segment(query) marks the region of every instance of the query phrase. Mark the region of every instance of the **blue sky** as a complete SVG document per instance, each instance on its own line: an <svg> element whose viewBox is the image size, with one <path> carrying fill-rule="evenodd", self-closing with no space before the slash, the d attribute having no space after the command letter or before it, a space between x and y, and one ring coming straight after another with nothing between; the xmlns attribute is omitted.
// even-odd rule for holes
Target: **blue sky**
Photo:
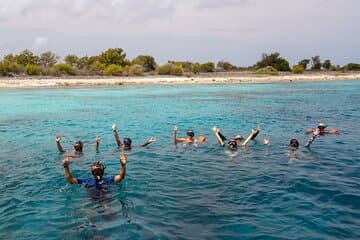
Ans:
<svg viewBox="0 0 360 240"><path fill-rule="evenodd" d="M150 54L161 64L169 60L210 61L216 62L222 60L229 61L238 66L248 66L260 59L262 53L279 52L293 64L304 58L319 55L322 60L331 59L333 63L342 65L349 62L360 62L360 0L241 0L185 0L179 1L165 0L17 0L0 0L0 56L10 53L16 53L24 49L29 49L38 54L50 50L63 57L68 54L87 55L96 55L110 47L122 47L130 59L140 54Z"/></svg>

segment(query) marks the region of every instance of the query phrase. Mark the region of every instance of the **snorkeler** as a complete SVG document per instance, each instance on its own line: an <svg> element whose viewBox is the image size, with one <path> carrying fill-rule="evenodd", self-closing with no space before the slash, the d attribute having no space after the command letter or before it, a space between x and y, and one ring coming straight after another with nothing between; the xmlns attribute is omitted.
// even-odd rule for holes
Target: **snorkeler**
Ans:
<svg viewBox="0 0 360 240"><path fill-rule="evenodd" d="M245 139L240 135L233 136L235 137L230 138L227 144L228 144L228 148L231 150L236 150L237 148L238 143ZM261 130L261 125L258 125L255 131L253 128L251 133L245 140L242 144L243 147L246 147L250 140L254 140ZM226 144L224 142L227 138L221 133L219 128L215 126L211 129L213 130L218 141L220 145L220 146L224 146ZM267 145L270 143L269 138L268 140L265 136L264 140L264 144Z"/></svg>
<svg viewBox="0 0 360 240"><path fill-rule="evenodd" d="M132 148L132 140L129 138L124 138L123 144L121 141L119 135L117 131L116 126L115 124L112 124L112 128L115 139L118 147L123 149L124 150L131 150ZM144 147L156 141L156 138L154 137L152 137L145 142L139 145L142 147Z"/></svg>
<svg viewBox="0 0 360 240"><path fill-rule="evenodd" d="M91 167L91 171L93 178L74 178L71 174L69 166L70 164L69 156L65 155L63 161L64 173L65 177L70 184L85 184L87 188L88 187L94 187L98 188L111 183L117 183L121 181L125 176L126 172L126 164L127 158L125 154L121 154L120 158L121 168L118 175L106 177L103 177L105 168L103 164L98 161L98 162L93 163Z"/></svg>
<svg viewBox="0 0 360 240"><path fill-rule="evenodd" d="M73 149L69 155L68 153L68 156L73 157L81 157L83 154L83 143L80 141L78 141L73 144ZM56 141L57 147L60 153L65 153L66 151L62 146L60 142L61 140L61 135L57 135L56 137ZM99 150L100 140L100 139L97 135L95 142L96 140L96 145L95 147L97 152Z"/></svg>
<svg viewBox="0 0 360 240"><path fill-rule="evenodd" d="M327 125L325 123L321 122L320 122L317 127L316 129L309 128L305 131L308 133L313 133L319 135L324 135L326 133L330 133L335 134L339 133L339 130L335 128L333 128L330 130L326 130Z"/></svg>
<svg viewBox="0 0 360 240"><path fill-rule="evenodd" d="M339 133L338 129L334 128L330 130L326 130L327 125L325 123L321 122L320 122L317 127L318 128L314 129L310 128L305 131L308 133L312 133L312 136L310 136L308 141L305 145L305 147L310 147L310 146L314 141L317 137L325 135L325 133L330 133L335 134Z"/></svg>
<svg viewBox="0 0 360 240"><path fill-rule="evenodd" d="M173 139L175 143L181 142L186 143L204 142L206 141L206 137L205 136L201 136L197 139L194 138L195 135L193 130L189 129L186 134L187 137L185 138L177 138L177 133L178 127L176 126L175 125L173 135Z"/></svg>

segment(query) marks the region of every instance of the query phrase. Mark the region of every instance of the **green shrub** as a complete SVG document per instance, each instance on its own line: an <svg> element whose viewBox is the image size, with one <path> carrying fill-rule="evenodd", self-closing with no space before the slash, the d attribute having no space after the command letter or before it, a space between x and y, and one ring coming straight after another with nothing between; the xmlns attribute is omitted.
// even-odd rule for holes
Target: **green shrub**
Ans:
<svg viewBox="0 0 360 240"><path fill-rule="evenodd" d="M146 55L139 55L139 56L132 60L132 65L138 64L139 65L143 67L143 71L147 72L155 70L157 65L154 58L152 56Z"/></svg>
<svg viewBox="0 0 360 240"><path fill-rule="evenodd" d="M106 67L105 68L103 71L104 75L109 76L118 76L122 75L123 71L122 67L118 65L114 64L111 64ZM97 65L101 67L99 68L103 68L99 65Z"/></svg>
<svg viewBox="0 0 360 240"><path fill-rule="evenodd" d="M298 74L299 74L304 72L304 68L303 65L299 65L301 64L293 66L292 71L293 73Z"/></svg>
<svg viewBox="0 0 360 240"><path fill-rule="evenodd" d="M178 76L182 76L184 72L183 67L180 65L172 65L171 70L171 75Z"/></svg>
<svg viewBox="0 0 360 240"><path fill-rule="evenodd" d="M278 75L278 71L273 67L269 66L267 67L261 68L253 72L253 74L257 74L272 75Z"/></svg>
<svg viewBox="0 0 360 240"><path fill-rule="evenodd" d="M352 63L350 63L346 65L345 64L344 68L349 71L360 71L360 64Z"/></svg>
<svg viewBox="0 0 360 240"><path fill-rule="evenodd" d="M25 68L25 71L27 75L39 75L40 71L40 69L37 65L31 64L27 64Z"/></svg>
<svg viewBox="0 0 360 240"><path fill-rule="evenodd" d="M200 67L200 72L214 72L215 70L215 66L213 62L206 62L208 63L201 64Z"/></svg>
<svg viewBox="0 0 360 240"><path fill-rule="evenodd" d="M171 71L171 65L169 64L164 64L166 65L162 65L157 67L157 71L159 75L170 75Z"/></svg>
<svg viewBox="0 0 360 240"><path fill-rule="evenodd" d="M280 53L274 52L276 53L267 54L263 53L262 56L261 60L257 62L254 66L255 68L260 69L268 66L272 66L273 67L279 71L289 71L291 70L289 64L287 60L281 57L280 58Z"/></svg>
<svg viewBox="0 0 360 240"><path fill-rule="evenodd" d="M130 75L134 75L139 76L143 74L143 67L141 65L137 64L130 66L129 71Z"/></svg>
<svg viewBox="0 0 360 240"><path fill-rule="evenodd" d="M235 70L236 68L237 67L228 62L224 61L219 61L217 64L217 68L222 70L227 71Z"/></svg>
<svg viewBox="0 0 360 240"><path fill-rule="evenodd" d="M55 70L59 72L60 74L69 75L75 75L75 72L72 66L66 63L58 63L53 66Z"/></svg>
<svg viewBox="0 0 360 240"><path fill-rule="evenodd" d="M196 74L200 72L200 66L202 66L198 63L194 63L196 64L193 64L191 68L191 73L192 71L195 75Z"/></svg>

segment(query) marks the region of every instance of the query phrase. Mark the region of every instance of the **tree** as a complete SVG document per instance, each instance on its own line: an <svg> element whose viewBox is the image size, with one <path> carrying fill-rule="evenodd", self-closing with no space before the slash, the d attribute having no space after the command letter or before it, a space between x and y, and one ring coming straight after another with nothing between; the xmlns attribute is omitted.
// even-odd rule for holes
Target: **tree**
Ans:
<svg viewBox="0 0 360 240"><path fill-rule="evenodd" d="M129 69L129 74L132 75L141 76L143 73L143 66L142 66L138 64L136 64L132 65Z"/></svg>
<svg viewBox="0 0 360 240"><path fill-rule="evenodd" d="M64 60L65 62L66 63L73 67L78 67L79 63L79 57L75 56L77 55L71 54L69 55L67 55Z"/></svg>
<svg viewBox="0 0 360 240"><path fill-rule="evenodd" d="M23 51L17 55L14 56L15 62L16 62L21 65L25 67L25 66L29 64L38 65L39 61L39 57L35 55L30 51L29 50L25 50Z"/></svg>
<svg viewBox="0 0 360 240"><path fill-rule="evenodd" d="M27 64L25 68L26 74L31 75L39 75L40 71L39 67L37 65L31 64Z"/></svg>
<svg viewBox="0 0 360 240"><path fill-rule="evenodd" d="M39 60L39 65L42 67L46 67L44 68L51 67L58 62L57 61L59 58L56 54L49 51L41 54Z"/></svg>
<svg viewBox="0 0 360 240"><path fill-rule="evenodd" d="M317 55L311 58L311 62L312 66L311 65L311 70L316 71L322 70L321 69L321 64L322 66L320 59L321 58Z"/></svg>
<svg viewBox="0 0 360 240"><path fill-rule="evenodd" d="M196 74L200 72L200 68L201 64L199 63L194 63L193 65L192 63L191 72L194 72L192 73Z"/></svg>
<svg viewBox="0 0 360 240"><path fill-rule="evenodd" d="M174 65L178 65L182 67L184 73L185 72L191 72L192 66L193 64L189 61L175 61L169 60L168 63Z"/></svg>
<svg viewBox="0 0 360 240"><path fill-rule="evenodd" d="M26 66L22 66L16 62L16 59L14 55L13 54L9 54L5 56L4 55L3 61L3 65L4 73L8 74L9 73L18 74L24 71L24 67Z"/></svg>
<svg viewBox="0 0 360 240"><path fill-rule="evenodd" d="M328 59L324 61L322 65L323 68L327 70L331 70L330 69L332 66L331 61Z"/></svg>
<svg viewBox="0 0 360 240"><path fill-rule="evenodd" d="M346 65L345 64L344 69L345 69L349 71L360 71L360 64L352 63L350 63Z"/></svg>
<svg viewBox="0 0 360 240"><path fill-rule="evenodd" d="M157 65L154 58L152 56L146 55L140 55L136 57L136 58L132 60L132 65L138 64L138 65L142 66L144 71L147 72L155 70Z"/></svg>
<svg viewBox="0 0 360 240"><path fill-rule="evenodd" d="M111 48L101 53L98 57L99 62L100 62L106 65L114 64L118 65L123 66L127 65L126 54L124 53L122 48Z"/></svg>
<svg viewBox="0 0 360 240"><path fill-rule="evenodd" d="M159 75L169 75L171 71L171 64L164 64L166 65L161 65L157 67L157 71Z"/></svg>
<svg viewBox="0 0 360 240"><path fill-rule="evenodd" d="M215 70L215 66L213 62L206 62L208 63L201 64L200 67L200 72L214 72Z"/></svg>
<svg viewBox="0 0 360 240"><path fill-rule="evenodd" d="M109 65L105 68L103 72L104 72L104 75L111 76L116 75L114 76L118 76L122 75L123 71L122 67L118 65L112 64Z"/></svg>
<svg viewBox="0 0 360 240"><path fill-rule="evenodd" d="M237 68L235 67L237 66L235 66L228 62L224 61L219 61L217 64L217 68L222 69L226 71L230 71Z"/></svg>
<svg viewBox="0 0 360 240"><path fill-rule="evenodd" d="M281 71L288 71L292 70L290 68L289 62L285 59L279 56L281 54L276 52L269 55L264 53L262 56L261 60L259 61L255 64L255 68L260 69L258 68L263 68L269 66L271 66L275 68L276 70Z"/></svg>
<svg viewBox="0 0 360 240"><path fill-rule="evenodd" d="M293 67L292 72L296 74L298 74L303 73L304 69L303 65L299 64L294 66Z"/></svg>
<svg viewBox="0 0 360 240"><path fill-rule="evenodd" d="M53 66L55 70L61 74L68 75L75 75L75 72L72 66L66 63L58 63Z"/></svg>
<svg viewBox="0 0 360 240"><path fill-rule="evenodd" d="M171 75L178 76L182 76L184 72L183 67L180 65L172 65L171 68Z"/></svg>
<svg viewBox="0 0 360 240"><path fill-rule="evenodd" d="M298 65L302 65L304 70L308 69L307 68L307 66L310 62L310 59L302 59L298 64Z"/></svg>

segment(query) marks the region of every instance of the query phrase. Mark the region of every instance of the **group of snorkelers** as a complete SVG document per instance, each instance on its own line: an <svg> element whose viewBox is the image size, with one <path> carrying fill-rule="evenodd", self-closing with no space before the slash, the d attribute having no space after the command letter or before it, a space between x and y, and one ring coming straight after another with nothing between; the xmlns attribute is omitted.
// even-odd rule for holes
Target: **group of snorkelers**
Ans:
<svg viewBox="0 0 360 240"><path fill-rule="evenodd" d="M69 166L70 164L70 158L77 158L83 156L83 143L80 141L74 142L72 151L65 155L63 161L64 173L65 177L70 184L85 184L90 187L99 187L105 184L120 182L125 176L126 172L126 165L127 157L124 153L124 151L132 149L132 140L129 138L124 138L122 142L114 123L112 126L113 133L118 147L121 151L120 156L120 161L121 167L118 175L107 177L103 177L105 168L103 164L99 161L92 164L91 171L93 178L74 178L71 174ZM228 138L223 135L218 127L214 126L212 129L220 146L224 147L226 144L230 151L235 152L240 143L242 147L246 147L250 141L255 139L261 131L261 125L258 125L256 129L253 128L247 139L240 135L235 135L234 137ZM180 142L189 144L206 142L206 137L202 136L195 138L194 130L187 130L185 138L178 138L177 135L178 127L174 126L173 139L175 144ZM309 147L314 141L318 137L328 133L338 133L337 129L326 130L327 125L321 122L318 125L316 129L308 129L305 131L312 134L304 147ZM61 139L61 135L56 135L56 144L59 152L64 153L66 152L60 143ZM289 145L291 149L295 150L299 148L299 141L296 139L291 139ZM145 142L139 145L144 147L156 141L156 137L151 137ZM95 142L96 150L99 151L100 139L97 135ZM269 140L265 135L263 143L266 145L270 144Z"/></svg>

